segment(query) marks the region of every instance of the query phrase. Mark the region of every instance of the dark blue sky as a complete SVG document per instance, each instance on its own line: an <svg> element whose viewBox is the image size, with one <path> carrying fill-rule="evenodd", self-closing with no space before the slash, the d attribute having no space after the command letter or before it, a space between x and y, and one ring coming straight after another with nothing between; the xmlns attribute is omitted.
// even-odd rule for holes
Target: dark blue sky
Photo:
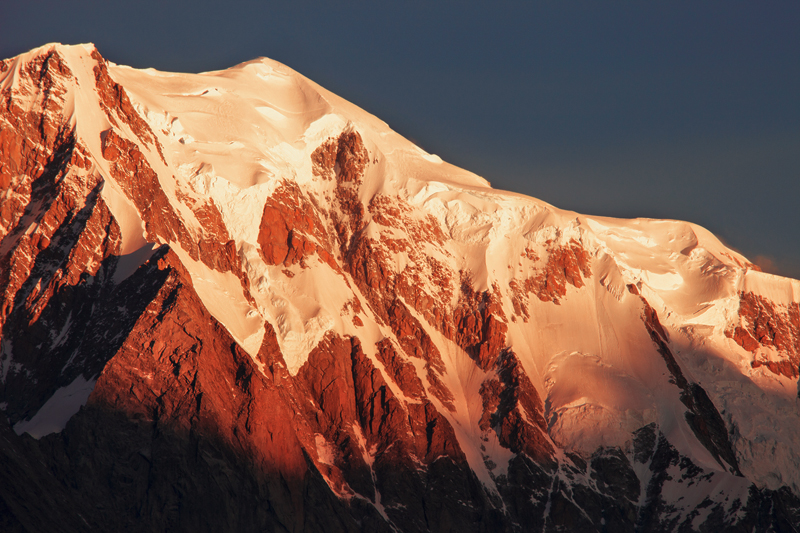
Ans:
<svg viewBox="0 0 800 533"><path fill-rule="evenodd" d="M661 2L340 2L185 2L29 1L0 4L0 57L12 56L47 42L94 42L107 59L132 66L191 72L225 68L261 55L278 60L373 113L430 152L488 178L495 187L526 193L562 207L592 214L685 219L716 232L727 243L776 272L800 277L800 2L679 1Z"/></svg>

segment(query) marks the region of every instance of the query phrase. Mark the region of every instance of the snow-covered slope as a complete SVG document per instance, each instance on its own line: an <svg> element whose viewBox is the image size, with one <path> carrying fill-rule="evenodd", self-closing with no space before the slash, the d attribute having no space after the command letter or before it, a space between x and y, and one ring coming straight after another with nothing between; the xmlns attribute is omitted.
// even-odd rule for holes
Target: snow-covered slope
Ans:
<svg viewBox="0 0 800 533"><path fill-rule="evenodd" d="M2 400L14 429L37 436L62 428L95 382L89 405L109 405L128 414L146 412L154 373L126 351L134 340L172 360L200 350L175 347L143 326L146 316L166 316L172 301L162 295L171 282L187 288L204 311L192 320L220 325L209 336L234 340L265 387L278 387L291 412L306 414L294 425L298 443L338 499L367 501L381 519L403 530L434 528L443 512L419 522L407 491L392 489L399 463L426 488L457 483L455 474L432 474L443 457L475 487L459 504L510 529L573 527L588 530L610 523L625 528L746 527L780 489L789 510L800 493L800 427L797 383L800 360L800 281L765 274L700 226L678 221L593 217L559 209L537 199L492 189L484 179L442 161L392 131L385 123L279 63L262 58L217 73L175 74L108 64L91 45L49 45L0 64L2 218ZM100 313L91 301L103 302L105 352L83 340ZM598 509L610 504L623 511L614 520Z"/></svg>

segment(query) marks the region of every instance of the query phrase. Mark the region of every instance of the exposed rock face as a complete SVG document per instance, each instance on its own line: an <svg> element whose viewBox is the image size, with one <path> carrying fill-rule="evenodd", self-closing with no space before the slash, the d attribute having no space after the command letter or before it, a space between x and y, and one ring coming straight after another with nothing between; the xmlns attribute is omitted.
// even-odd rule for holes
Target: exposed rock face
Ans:
<svg viewBox="0 0 800 533"><path fill-rule="evenodd" d="M800 519L800 462L797 458L794 405L800 360L800 285L753 272L750 263L687 225L656 221L640 232L641 222L592 219L492 190L476 177L453 170L286 68L263 59L228 72L178 78L143 98L149 75L106 62L94 48L50 46L0 64L0 527L9 531L704 531L793 531ZM732 388L762 403L762 431ZM236 92L268 95L271 100L229 97ZM770 449L771 458L754 457L762 445ZM184 103L162 110L160 98Z"/></svg>
<svg viewBox="0 0 800 533"><path fill-rule="evenodd" d="M509 285L514 295L514 304L515 314L522 316L523 320L527 321L528 313L524 304L529 294L535 294L541 301L559 304L559 299L565 296L567 283L579 289L584 286L583 278L591 276L590 258L587 251L577 242L572 239L568 245L555 247L548 246L548 256L544 269L535 275L519 282L515 281ZM536 261L536 255L526 249L526 257Z"/></svg>
<svg viewBox="0 0 800 533"><path fill-rule="evenodd" d="M757 354L751 363L754 368L764 366L772 372L796 380L800 374L800 307L796 301L788 306L778 305L761 296L748 292L740 294L739 318L740 322L731 330L726 330L726 335L733 339L746 350L755 354L760 347L770 348L777 352L778 361Z"/></svg>
<svg viewBox="0 0 800 533"><path fill-rule="evenodd" d="M203 521L215 516L216 525L231 530L264 527L294 531L310 531L330 527L335 530L355 530L356 525L313 467L316 449L307 426L296 414L279 389L280 374L259 372L254 362L207 312L191 287L191 282L174 255L168 252L162 257L154 256L158 269L168 271L164 283L118 351L100 375L87 407L91 410L121 413L153 432L167 432L185 443L166 453L181 455L192 441L208 441L209 449L203 449L198 459L207 463L206 469L215 464L231 464L248 474L246 480L271 506L241 514L241 506L223 494L208 493L202 481L189 489L188 499L205 510L199 515L187 516L180 506L176 516L152 514L152 524L145 530L205 528ZM281 357L267 335L259 355L262 361ZM173 474L166 473L160 489L167 491L184 475L179 471ZM145 448L139 463L145 467L153 452ZM309 500L308 492L321 491L324 496ZM235 493L245 487L234 487ZM168 501L172 496L160 495Z"/></svg>
<svg viewBox="0 0 800 533"><path fill-rule="evenodd" d="M320 259L338 269L329 250L331 246L330 239L322 223L316 215L314 207L296 185L290 182L284 182L268 200L261 218L258 240L262 257L266 264L290 266L299 263L302 267L307 268L306 258L315 254L319 254Z"/></svg>
<svg viewBox="0 0 800 533"><path fill-rule="evenodd" d="M543 415L543 406L536 390L523 370L519 361L512 351L506 351L497 365L497 377L483 382L480 390L483 403L483 412L480 424L482 430L487 431L491 428L496 431L501 444L517 453L523 452L546 468L551 469L556 466L553 458L554 450L546 435L547 428Z"/></svg>

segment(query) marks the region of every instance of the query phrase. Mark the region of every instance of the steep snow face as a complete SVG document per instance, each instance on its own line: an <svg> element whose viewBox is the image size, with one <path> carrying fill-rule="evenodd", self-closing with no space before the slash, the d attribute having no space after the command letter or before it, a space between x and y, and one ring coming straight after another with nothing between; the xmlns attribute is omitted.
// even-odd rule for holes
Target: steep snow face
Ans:
<svg viewBox="0 0 800 533"><path fill-rule="evenodd" d="M127 91L160 140L179 187L213 199L246 265L256 307L241 305L241 311L215 303L207 306L227 326L240 313L256 313L275 327L290 372L296 372L325 333L359 334L342 314L352 297L354 284L320 262L289 277L258 255L256 224L266 202L284 180L294 182L323 206L333 193L330 183L315 175L311 154L323 143L347 130L359 132L371 157L359 194L365 205L378 195L400 198L410 206L409 219L423 223L430 214L448 238L443 247L421 244L422 253L449 266L450 272L468 271L476 291L501 286L505 316L515 317L513 302L504 288L529 276L534 268L523 254L530 249L543 256L549 248L576 242L589 253L593 273L581 290L570 286L558 305L533 298L527 303L529 319L509 322L508 345L514 349L548 407L549 434L562 446L590 453L599 446L624 446L635 429L656 421L675 446L707 468L721 468L687 426L678 388L669 382L669 369L642 325L640 298L629 293L632 284L656 312L676 348L676 360L690 380L707 386L715 401L723 405L731 427L749 427L754 414L748 403L789 418L757 413L770 422L770 433L783 433L772 441L800 439L792 408L774 408L797 397L794 381L775 387L776 376L751 368L752 356L724 336L736 316L741 292L754 292L786 305L798 302L798 282L785 280L753 281L766 277L753 271L750 263L701 227L680 221L626 220L584 216L563 211L535 199L491 189L485 181L428 155L389 129L387 125L275 61L260 59L220 72L190 75L112 67L111 74ZM798 472L794 457L783 457L778 468L745 449L747 471L765 484L779 471ZM734 364L740 386L716 387L720 372L709 358ZM450 376L451 388L478 390L462 377ZM401 252L392 263L401 272L412 258ZM767 395L744 402L739 397L744 389ZM207 303L220 300L211 285L201 295ZM470 427L468 409L462 406L464 419L457 426ZM425 292L435 294L429 280L422 280ZM381 238L373 223L367 233ZM393 230L408 236L408 227ZM790 483L800 486L796 473Z"/></svg>
<svg viewBox="0 0 800 533"><path fill-rule="evenodd" d="M215 291L215 285L202 282L201 296L209 309L253 354L260 342L258 330L241 326L259 316L274 325L290 369L295 372L327 330L352 333L340 323L341 310L353 296L345 280L317 268L313 276L301 275L289 283L280 271L265 264L257 252L259 223L266 202L284 180L295 182L324 205L332 193L331 187L313 173L312 153L326 140L337 137L344 131L358 131L375 162L368 170L361 197L365 201L377 194L395 194L407 180L421 177L486 188L485 180L447 164L419 149L373 116L334 95L281 64L263 57L227 70L196 75L163 73L150 69L142 71L120 66L110 66L111 76L124 87L139 114L145 118L161 144L168 165L159 176L182 194L211 200L220 213L246 267L256 305L221 304L231 299L229 287ZM159 161L148 158L154 168L159 168ZM197 269L189 268L194 276Z"/></svg>
<svg viewBox="0 0 800 533"><path fill-rule="evenodd" d="M797 371L800 355L800 282L762 273L700 226L678 221L592 217L558 209L537 199L492 189L486 181L421 150L376 118L279 63L261 58L220 72L176 74L106 64L92 46L56 47L75 76L65 88L67 116L88 156L87 174L102 178L102 197L119 226L122 258L112 280L120 284L151 256L154 245L168 244L177 254L204 306L265 371L257 352L273 329L289 376L299 377L312 352L329 336L357 338L365 355L409 412L425 397L447 421L470 468L493 494L517 453L566 464L572 451L588 456L607 446L631 452L637 430L656 426L676 451L724 481L739 472L762 487L788 486L800 493L800 428L797 405ZM76 381L56 392L35 417L16 427L57 427L68 410L55 412L50 401L81 396L92 383ZM14 86L19 67L39 51L17 58L1 79L3 90ZM320 434L316 451L329 466L333 452Z"/></svg>

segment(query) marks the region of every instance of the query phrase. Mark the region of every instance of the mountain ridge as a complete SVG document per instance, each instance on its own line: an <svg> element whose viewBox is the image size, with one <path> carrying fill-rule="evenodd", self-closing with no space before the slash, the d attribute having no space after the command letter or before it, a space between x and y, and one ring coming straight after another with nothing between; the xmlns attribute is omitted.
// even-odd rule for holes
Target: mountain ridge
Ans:
<svg viewBox="0 0 800 533"><path fill-rule="evenodd" d="M796 427L800 338L800 282L763 273L700 226L676 221L592 217L558 209L538 200L491 189L485 180L441 161L391 131L386 124L275 61L259 59L222 71L193 75L142 71L107 63L93 46L48 45L0 64L3 126L0 137L2 308L2 399L15 433L36 435L57 472L75 474L82 455L67 451L70 442L85 443L107 423L147 444L142 450L121 450L112 433L99 447L76 445L112 471L115 447L133 467L110 487L142 484L145 470L155 471L156 496L140 490L132 508L110 500L122 522L144 512L152 529L188 526L180 506L198 506L203 488L221 483L216 467L235 472L229 494L251 487L276 512L220 527L355 530L367 523L388 530L604 530L663 530L726 527L732 530L771 530L796 519L800 481ZM163 446L159 464L193 446L207 453L178 460L184 470L154 469L153 444ZM215 512L231 521L236 504L228 497ZM325 524L325 512L307 512L318 503L331 509L339 525ZM189 479L194 489L166 495ZM198 480L187 460L204 463ZM159 502L183 518L155 512Z"/></svg>

